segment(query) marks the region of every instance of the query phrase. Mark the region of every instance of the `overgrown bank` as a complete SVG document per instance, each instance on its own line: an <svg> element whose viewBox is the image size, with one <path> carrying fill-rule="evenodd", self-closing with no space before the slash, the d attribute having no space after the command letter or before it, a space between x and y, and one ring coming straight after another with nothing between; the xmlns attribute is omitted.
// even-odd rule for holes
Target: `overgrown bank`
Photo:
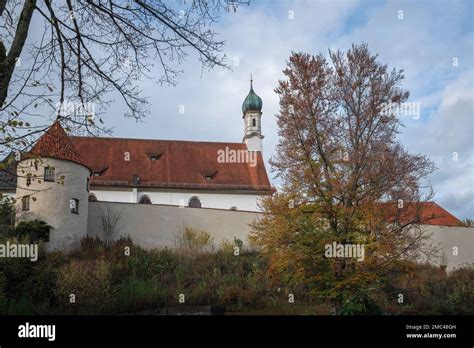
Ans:
<svg viewBox="0 0 474 348"><path fill-rule="evenodd" d="M0 258L0 314L122 314L169 306L219 305L225 308L226 313L277 314L330 314L329 301L312 296L312 289L302 284L297 286L282 283L282 279L271 270L268 260L258 253L244 251L235 256L233 244L225 244L217 251L206 251L192 243L185 243L181 251L163 250L146 250L136 245L129 239L121 239L107 246L99 240L85 238L78 249L68 255L61 252L46 253L40 250L40 256L37 262L19 258ZM389 275L369 289L360 289L360 294L345 301L342 314L474 314L474 269L460 269L448 275L443 271L429 266L416 266L416 272ZM399 294L403 294L403 303L399 302Z"/></svg>

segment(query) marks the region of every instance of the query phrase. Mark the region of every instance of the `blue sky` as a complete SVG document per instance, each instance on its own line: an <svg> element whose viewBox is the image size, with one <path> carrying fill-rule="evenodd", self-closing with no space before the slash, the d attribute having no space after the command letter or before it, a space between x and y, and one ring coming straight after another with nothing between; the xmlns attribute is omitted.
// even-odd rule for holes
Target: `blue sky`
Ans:
<svg viewBox="0 0 474 348"><path fill-rule="evenodd" d="M153 81L140 81L139 85L151 103L151 114L139 123L123 118L124 106L118 99L107 112L107 124L114 128L114 136L125 137L241 142L243 134L241 104L249 89L249 77L253 72L255 92L263 98L263 112L264 156L266 160L270 158L278 141L275 114L278 109L278 98L274 91L291 51L302 51L313 54L327 54L328 48L346 50L353 43L367 42L372 53L378 53L380 61L388 64L390 68L405 69L404 87L412 93L409 101L421 103L421 117L416 120L405 117L400 141L413 153L422 153L434 160L439 169L428 179L436 191L435 201L460 218L474 218L474 123L474 70L473 1L374 1L337 0L288 1L255 1L249 6L240 7L236 13L224 13L219 23L213 27L227 43L226 54L233 70L217 69L203 72L196 56L192 54L180 68L185 71L177 80L177 86L161 86ZM459 66L453 67L453 58L457 58ZM453 152L458 152L458 161L453 160ZM403 11L403 19L399 19L399 11ZM179 112L180 106L184 106L184 113Z"/></svg>

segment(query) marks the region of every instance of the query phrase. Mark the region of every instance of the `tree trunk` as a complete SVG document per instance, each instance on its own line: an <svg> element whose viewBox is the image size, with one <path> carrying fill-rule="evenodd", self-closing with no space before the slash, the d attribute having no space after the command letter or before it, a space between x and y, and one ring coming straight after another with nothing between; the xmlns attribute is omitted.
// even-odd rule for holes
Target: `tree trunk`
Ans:
<svg viewBox="0 0 474 348"><path fill-rule="evenodd" d="M11 46L10 51L6 54L6 49L3 42L0 41L0 108L2 108L8 95L8 89L10 81L14 71L15 65L21 53L27 38L29 28L32 16L36 6L36 0L27 0L24 4L18 23L14 39ZM5 1L0 1L0 14L3 15L6 3Z"/></svg>

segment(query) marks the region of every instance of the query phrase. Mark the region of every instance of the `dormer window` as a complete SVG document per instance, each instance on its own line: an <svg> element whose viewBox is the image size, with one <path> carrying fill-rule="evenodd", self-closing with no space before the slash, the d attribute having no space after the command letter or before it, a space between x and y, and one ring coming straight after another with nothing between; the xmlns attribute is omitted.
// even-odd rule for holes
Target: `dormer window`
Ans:
<svg viewBox="0 0 474 348"><path fill-rule="evenodd" d="M152 161L158 161L161 157L164 154L162 153L149 153L147 154L151 162Z"/></svg>
<svg viewBox="0 0 474 348"><path fill-rule="evenodd" d="M102 167L104 168L97 169L92 172L92 176L94 177L98 177L104 174L104 172L109 168L107 167Z"/></svg>
<svg viewBox="0 0 474 348"><path fill-rule="evenodd" d="M208 182L213 180L216 175L218 171L214 171L216 172L208 173L203 174L205 180L208 181Z"/></svg>

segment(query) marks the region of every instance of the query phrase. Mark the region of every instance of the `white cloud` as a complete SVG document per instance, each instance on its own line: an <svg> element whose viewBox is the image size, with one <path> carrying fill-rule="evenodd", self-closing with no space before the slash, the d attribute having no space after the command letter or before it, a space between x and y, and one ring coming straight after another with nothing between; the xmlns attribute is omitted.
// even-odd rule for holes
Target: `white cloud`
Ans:
<svg viewBox="0 0 474 348"><path fill-rule="evenodd" d="M437 191L437 200L447 209L456 214L461 218L474 217L474 116L474 96L472 92L472 86L474 86L474 73L470 71L447 85L442 92L439 106L436 111L432 113L429 122L414 122L405 130L402 140L413 152L422 153L434 160L439 168L431 177L431 183Z"/></svg>

